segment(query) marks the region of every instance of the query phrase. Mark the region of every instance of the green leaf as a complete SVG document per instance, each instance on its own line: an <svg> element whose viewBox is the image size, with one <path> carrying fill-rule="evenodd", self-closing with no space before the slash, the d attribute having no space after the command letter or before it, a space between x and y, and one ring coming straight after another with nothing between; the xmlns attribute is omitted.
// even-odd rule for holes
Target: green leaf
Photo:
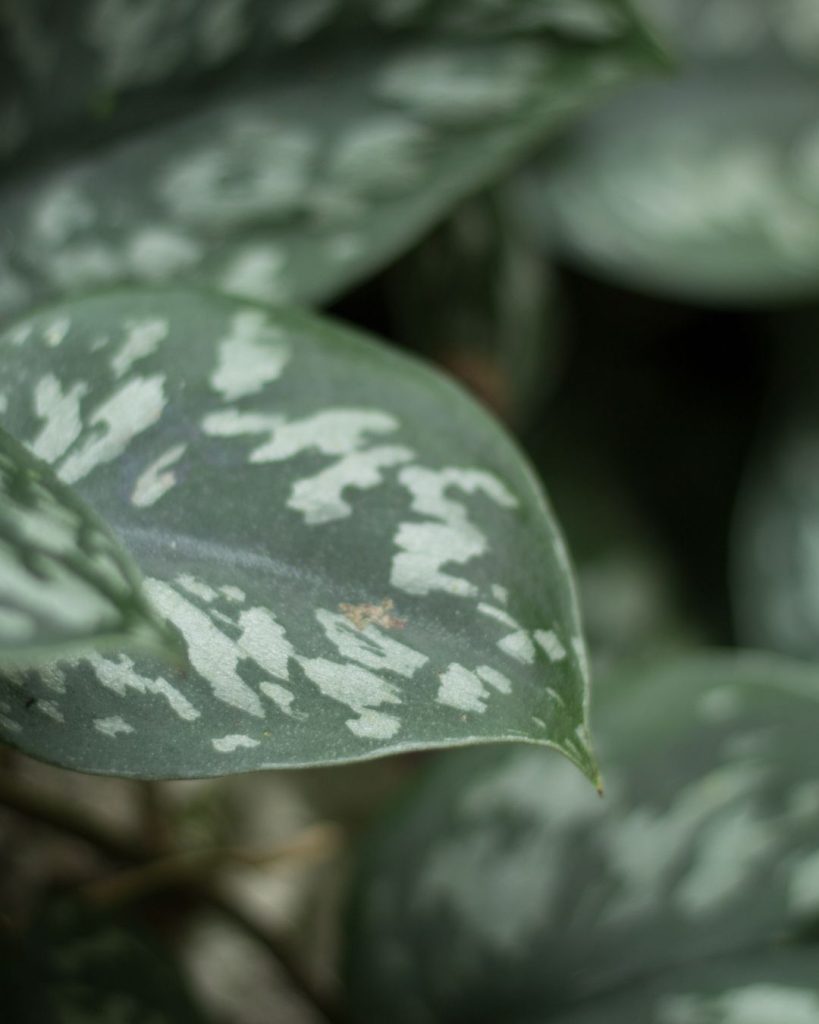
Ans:
<svg viewBox="0 0 819 1024"><path fill-rule="evenodd" d="M607 784L607 798L599 801L554 755L525 748L475 750L441 759L416 790L381 824L362 855L351 909L347 972L352 1001L362 1021L470 1020L479 1021L539 1019L638 985L673 975L681 966L766 948L790 936L819 913L819 755L815 739L819 693L816 671L772 657L716 653L629 670L600 682L597 703L597 736Z"/></svg>
<svg viewBox="0 0 819 1024"><path fill-rule="evenodd" d="M772 54L784 57L793 63L819 67L819 21L813 0L734 0L640 0L639 7L664 38L670 40L674 48L686 61L723 63L727 60L752 60Z"/></svg>
<svg viewBox="0 0 819 1024"><path fill-rule="evenodd" d="M151 117L186 108L194 91L224 85L226 75L236 75L239 60L242 79L262 77L267 69L296 55L300 62L345 46L354 38L390 40L410 32L477 38L530 34L550 35L568 44L605 46L634 32L634 21L623 0L511 0L488 5L480 0L463 0L455 9L443 0L344 0L199 0L195 19L188 0L145 0L135 10L128 0L78 0L57 9L52 0L5 0L0 16L4 26L4 69L9 79L6 101L15 121L25 126L3 141L8 152L65 136L97 141L111 134L150 123Z"/></svg>
<svg viewBox="0 0 819 1024"><path fill-rule="evenodd" d="M159 948L148 933L75 901L61 900L51 904L22 936L0 938L0 980L2 984L4 1018L17 1024L118 1024L195 1024L203 1019L192 1003L180 976L169 962L167 952Z"/></svg>
<svg viewBox="0 0 819 1024"><path fill-rule="evenodd" d="M816 35L815 4L791 5L723 2L671 4L689 60L671 81L631 89L587 119L564 146L521 179L518 216L550 248L557 245L575 261L628 286L696 302L758 304L819 293L819 123L815 100L819 83L819 63L801 63L793 52Z"/></svg>
<svg viewBox="0 0 819 1024"><path fill-rule="evenodd" d="M175 632L158 616L144 596L137 570L108 528L36 454L47 454L51 445L61 442L67 423L56 414L32 444L33 455L0 428L0 663L21 665L75 649L133 647L179 655L179 643ZM48 380L39 394L48 397Z"/></svg>
<svg viewBox="0 0 819 1024"><path fill-rule="evenodd" d="M178 89L169 93L170 110L161 106L128 138L120 130L66 159L48 161L8 178L0 193L0 317L22 309L41 298L121 281L206 283L238 295L266 300L324 301L373 271L417 239L459 199L502 174L575 112L616 84L657 63L635 19L618 0L602 0L591 8L610 17L602 39L593 41L555 32L555 22L566 18L566 3L540 14L535 3L512 3L506 16L487 14L481 5L436 5L435 11L402 20L393 3L378 4L362 25L342 20L303 45L273 49L279 57L261 73L218 91L207 90L195 110ZM145 50L153 60L167 51L150 43L169 38L162 0L153 0L143 21ZM129 60L139 76L151 65L130 48L135 40L120 39L104 60ZM275 36L281 19L298 15L293 4L262 5ZM60 95L66 71L55 56L47 93ZM202 31L185 9L185 27L172 37L187 54L186 33ZM336 4L308 5L322 24L325 9L335 15ZM111 16L111 32L127 31ZM390 10L398 24L386 25Z"/></svg>
<svg viewBox="0 0 819 1024"><path fill-rule="evenodd" d="M593 778L596 773L585 728L588 679L569 563L541 489L518 450L494 421L455 386L420 363L320 319L187 290L118 291L45 310L0 336L8 422L15 434L32 444L55 424L48 454L61 476L110 521L136 554L150 598L185 637L192 670L174 674L152 659L96 658L62 662L50 670L0 684L18 731L3 727L6 738L33 755L81 770L151 777L216 775L262 768L353 760L409 749L519 739L556 745ZM62 719L22 719L22 693L49 696Z"/></svg>
<svg viewBox="0 0 819 1024"><path fill-rule="evenodd" d="M644 979L624 992L609 994L572 1013L527 1018L525 1024L631 1024L788 1024L815 1024L819 1019L819 957L815 948L751 953L724 961L679 967L657 978Z"/></svg>

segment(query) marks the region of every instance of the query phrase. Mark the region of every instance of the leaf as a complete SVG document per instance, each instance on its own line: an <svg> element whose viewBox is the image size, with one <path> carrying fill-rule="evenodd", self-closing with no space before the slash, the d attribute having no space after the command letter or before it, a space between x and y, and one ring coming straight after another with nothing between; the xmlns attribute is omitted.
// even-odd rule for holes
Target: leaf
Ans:
<svg viewBox="0 0 819 1024"><path fill-rule="evenodd" d="M552 153L520 180L518 217L550 250L557 246L577 262L628 286L698 303L762 304L814 295L819 291L819 193L816 186L819 163L819 123L815 100L819 76L819 65L797 61L794 50L816 36L815 10L803 4L796 19L780 4L724 1L701 4L671 4L689 60L671 81L632 88L587 119L559 152Z"/></svg>
<svg viewBox="0 0 819 1024"><path fill-rule="evenodd" d="M12 138L6 145L27 148L54 136L100 138L151 122L151 116L184 108L194 91L224 84L226 71L236 76L238 60L245 80L291 57L347 45L353 37L390 39L403 34L429 32L475 38L530 34L553 35L567 43L605 45L617 41L634 28L634 20L622 0L514 0L488 5L478 0L463 0L456 9L441 0L413 0L401 4L385 0L198 0L196 18L191 17L190 0L146 0L135 10L128 0L77 0L69 7L56 8L52 0L3 0L5 68L10 80L8 103L28 129L22 138Z"/></svg>
<svg viewBox="0 0 819 1024"><path fill-rule="evenodd" d="M813 1024L819 1020L819 966L815 948L750 953L729 960L681 967L655 979L644 981L622 993L611 994L575 1011L565 1014L531 1017L525 1024L619 1024L736 1024Z"/></svg>
<svg viewBox="0 0 819 1024"><path fill-rule="evenodd" d="M35 659L42 660L71 649L134 647L178 655L179 642L174 631L158 616L144 596L138 572L107 526L66 486L58 480L49 466L0 429L0 663L21 665ZM32 447L35 453L43 453L60 438L68 425L57 413ZM39 394L48 395L48 382Z"/></svg>
<svg viewBox="0 0 819 1024"><path fill-rule="evenodd" d="M156 945L148 933L75 901L53 901L18 942L0 939L0 978L3 984L4 1015L16 1024L114 1024L194 1024L203 1020L192 1003L180 977L169 962L167 953Z"/></svg>
<svg viewBox="0 0 819 1024"><path fill-rule="evenodd" d="M342 10L332 3L307 5L317 18L315 41L282 49L280 21L298 15L293 4L260 5L274 34L278 58L261 73L205 95L195 110L170 71L168 109L148 102L137 132L123 138L123 128L62 160L49 159L8 178L0 190L0 317L23 309L41 298L121 281L205 283L238 295L266 300L324 301L372 272L416 240L459 199L502 174L575 112L617 83L657 63L635 19L621 2L605 0L591 9L615 14L601 42L555 35L554 22L565 3L544 17L534 3L511 3L509 16L481 14L484 5L436 5L436 13L402 25L392 3L378 5L363 27L344 22L321 33L324 14ZM146 12L117 21L118 0L93 7L107 12L117 43L92 75L105 75L106 61L126 60L139 77L151 63L139 59L126 35L129 21L140 20L149 57L156 58L176 42L187 55L204 23L185 15L168 44L166 0L152 0ZM47 80L49 100L69 72L58 61ZM390 10L400 26L384 26ZM167 47L150 47L157 34Z"/></svg>
<svg viewBox="0 0 819 1024"><path fill-rule="evenodd" d="M548 753L524 748L472 750L441 759L413 793L382 822L362 854L350 910L347 976L353 1006L362 1021L470 1020L476 1021L549 1019L593 1000L599 1006L616 993L674 976L683 966L768 948L791 937L819 912L819 755L816 748L817 678L815 670L761 655L711 654L626 670L599 683L597 705L598 739L607 782L605 801L584 790L567 767Z"/></svg>
<svg viewBox="0 0 819 1024"><path fill-rule="evenodd" d="M671 40L674 47L685 59L717 63L729 60L753 60L773 54L784 57L793 63L819 67L819 22L813 0L779 0L772 4L767 0L640 0L639 7L664 38Z"/></svg>
<svg viewBox="0 0 819 1024"><path fill-rule="evenodd" d="M556 745L593 778L596 774L585 729L588 680L571 576L564 546L538 484L518 450L494 421L456 387L423 365L320 319L187 290L120 291L47 309L0 336L8 421L16 435L34 444L58 421L47 453L61 476L110 521L136 554L152 601L186 637L191 671L173 674L156 660L100 657L70 661L25 677L25 693L49 696L62 720L23 721L19 679L0 684L17 732L3 726L5 738L34 756L86 771L150 777L207 776L264 768L355 760L408 749L518 739Z"/></svg>

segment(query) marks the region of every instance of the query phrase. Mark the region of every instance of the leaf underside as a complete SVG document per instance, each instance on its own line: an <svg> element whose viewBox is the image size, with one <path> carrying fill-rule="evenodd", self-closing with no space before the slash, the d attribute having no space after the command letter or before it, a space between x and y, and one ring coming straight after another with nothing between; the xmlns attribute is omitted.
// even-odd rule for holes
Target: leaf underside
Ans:
<svg viewBox="0 0 819 1024"><path fill-rule="evenodd" d="M575 259L626 285L694 302L761 304L813 295L819 290L819 120L816 103L819 69L815 12L810 4L771 4L763 0L750 0L730 9L695 1L656 3L659 24L676 40L682 61L672 80L636 86L595 112L571 137L565 147L526 175L519 188L519 214L549 247L556 243Z"/></svg>
<svg viewBox="0 0 819 1024"><path fill-rule="evenodd" d="M188 673L174 672L153 659L126 656L79 658L0 680L6 713L0 725L5 739L33 755L81 770L148 777L196 776L358 759L410 749L508 739L553 744L595 778L586 730L587 672L567 554L539 487L519 452L497 424L458 388L420 363L306 314L266 309L213 294L183 290L133 290L58 305L16 325L0 337L7 424L114 526L136 557L153 603L184 635L190 662Z"/></svg>
<svg viewBox="0 0 819 1024"><path fill-rule="evenodd" d="M153 611L142 593L138 572L107 527L54 474L50 467L0 429L0 664L27 664L33 659L48 659L67 650L97 647L139 647L179 654L177 637Z"/></svg>

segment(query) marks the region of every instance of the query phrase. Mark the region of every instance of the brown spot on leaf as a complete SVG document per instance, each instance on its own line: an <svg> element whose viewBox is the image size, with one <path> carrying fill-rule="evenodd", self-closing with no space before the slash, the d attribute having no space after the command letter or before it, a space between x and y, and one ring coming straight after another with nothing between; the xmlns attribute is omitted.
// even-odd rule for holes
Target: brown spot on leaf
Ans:
<svg viewBox="0 0 819 1024"><path fill-rule="evenodd" d="M339 610L357 629L362 630L371 624L379 626L385 629L404 629L407 620L398 618L393 615L394 603L392 599L386 598L377 604L354 604L340 603Z"/></svg>

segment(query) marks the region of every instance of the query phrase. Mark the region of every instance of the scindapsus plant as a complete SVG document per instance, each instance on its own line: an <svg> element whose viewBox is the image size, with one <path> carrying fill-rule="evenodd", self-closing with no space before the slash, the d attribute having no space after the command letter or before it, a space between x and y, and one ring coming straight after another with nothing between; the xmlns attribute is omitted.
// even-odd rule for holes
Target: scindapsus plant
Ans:
<svg viewBox="0 0 819 1024"><path fill-rule="evenodd" d="M819 674L812 665L819 632L815 416L817 362L810 349L819 236L818 22L810 3L514 0L0 0L0 734L2 1015L15 1024L313 1023L410 1024L819 1024Z"/></svg>

